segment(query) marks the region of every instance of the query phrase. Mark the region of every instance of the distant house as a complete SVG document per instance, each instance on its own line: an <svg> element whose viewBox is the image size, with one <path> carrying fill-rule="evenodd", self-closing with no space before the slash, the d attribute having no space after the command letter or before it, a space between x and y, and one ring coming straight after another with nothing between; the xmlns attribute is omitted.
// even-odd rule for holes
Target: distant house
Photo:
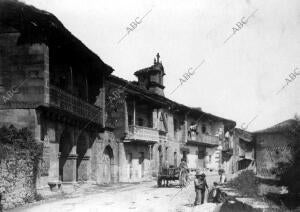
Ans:
<svg viewBox="0 0 300 212"><path fill-rule="evenodd" d="M256 149L255 154L257 170L257 176L264 178L275 179L277 174L281 174L285 170L281 170L278 166L279 163L288 163L292 161L293 156L293 152L294 146L297 141L292 133L293 133L297 125L297 121L292 119L285 121L266 129L254 132L255 142L256 142L255 149Z"/></svg>
<svg viewBox="0 0 300 212"><path fill-rule="evenodd" d="M254 148L255 146L253 137L251 133L241 129L237 128L235 128L232 133L231 133L227 136L226 136L224 144L222 148L222 153L223 163L222 165L226 173L234 173L241 170L245 169L254 168Z"/></svg>

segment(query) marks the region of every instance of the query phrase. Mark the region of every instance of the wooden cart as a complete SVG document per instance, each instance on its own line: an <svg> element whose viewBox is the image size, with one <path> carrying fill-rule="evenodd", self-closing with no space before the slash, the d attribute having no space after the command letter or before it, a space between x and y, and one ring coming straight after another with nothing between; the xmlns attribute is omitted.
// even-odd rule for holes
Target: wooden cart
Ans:
<svg viewBox="0 0 300 212"><path fill-rule="evenodd" d="M168 187L168 182L171 181L179 180L180 172L180 168L161 168L160 172L158 173L157 182L158 187L161 187L162 185L162 184L163 179L166 183Z"/></svg>

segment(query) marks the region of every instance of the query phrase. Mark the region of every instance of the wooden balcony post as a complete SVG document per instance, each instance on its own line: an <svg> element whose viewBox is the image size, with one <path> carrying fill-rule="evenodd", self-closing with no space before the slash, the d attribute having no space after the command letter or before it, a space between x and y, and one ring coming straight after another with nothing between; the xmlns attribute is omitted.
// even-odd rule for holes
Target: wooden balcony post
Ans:
<svg viewBox="0 0 300 212"><path fill-rule="evenodd" d="M125 127L124 129L126 136L129 132L129 128L128 124L129 126L128 120L128 116L127 103L125 99L124 100L124 113L125 117L124 122L125 120L125 126L124 124Z"/></svg>
<svg viewBox="0 0 300 212"><path fill-rule="evenodd" d="M99 90L100 92L100 106L102 109L102 121L101 119L103 127L105 127L106 117L106 101L105 103L106 99L105 97L106 95L106 91L104 82L105 80L103 76L102 79L102 88L101 86Z"/></svg>
<svg viewBox="0 0 300 212"><path fill-rule="evenodd" d="M157 119L158 115L157 117L157 109L153 109L152 116L153 122L152 120L153 124L153 129L157 129L158 128L157 123L158 125Z"/></svg>
<svg viewBox="0 0 300 212"><path fill-rule="evenodd" d="M186 112L184 119L184 143L186 143L188 138L188 127L187 124L188 126L187 119L187 114Z"/></svg>
<svg viewBox="0 0 300 212"><path fill-rule="evenodd" d="M133 126L137 125L136 124L136 103L134 98L133 103Z"/></svg>
<svg viewBox="0 0 300 212"><path fill-rule="evenodd" d="M49 88L50 84L50 80L49 63L49 48L45 45L43 45L44 51L44 102L47 104L51 103L50 102L50 93ZM1 91L1 85L2 83L0 81L0 93Z"/></svg>

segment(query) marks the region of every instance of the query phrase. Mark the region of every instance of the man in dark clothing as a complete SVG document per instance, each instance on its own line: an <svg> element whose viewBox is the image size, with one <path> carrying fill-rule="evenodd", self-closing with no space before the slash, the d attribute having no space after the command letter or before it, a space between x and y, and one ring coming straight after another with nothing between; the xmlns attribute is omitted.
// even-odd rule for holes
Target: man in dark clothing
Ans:
<svg viewBox="0 0 300 212"><path fill-rule="evenodd" d="M205 189L208 189L208 186L205 178L205 174L204 173L200 173L200 170L197 170L196 173L196 179L194 181L196 196L194 204L195 205L203 204L204 202L205 193Z"/></svg>

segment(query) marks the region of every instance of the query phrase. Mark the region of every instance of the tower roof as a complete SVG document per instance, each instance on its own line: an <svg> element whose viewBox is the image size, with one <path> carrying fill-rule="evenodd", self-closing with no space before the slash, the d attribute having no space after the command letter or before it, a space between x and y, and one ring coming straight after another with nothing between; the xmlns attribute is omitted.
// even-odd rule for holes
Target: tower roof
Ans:
<svg viewBox="0 0 300 212"><path fill-rule="evenodd" d="M152 66L145 68L139 70L134 73L134 75L139 76L137 75L142 75L148 73L153 73L161 71L163 72L163 75L165 75L164 68L162 64L162 61L159 60L160 56L158 52L155 59L154 57L154 64Z"/></svg>

